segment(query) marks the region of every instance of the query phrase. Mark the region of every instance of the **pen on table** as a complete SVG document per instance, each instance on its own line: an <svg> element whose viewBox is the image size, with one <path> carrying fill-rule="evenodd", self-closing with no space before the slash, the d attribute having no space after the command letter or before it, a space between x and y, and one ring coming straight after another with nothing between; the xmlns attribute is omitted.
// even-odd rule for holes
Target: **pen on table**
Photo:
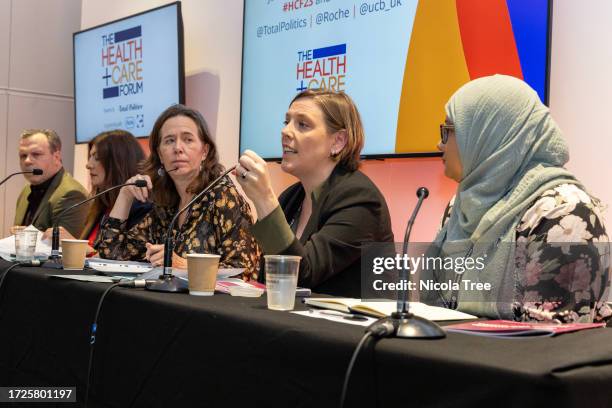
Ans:
<svg viewBox="0 0 612 408"><path fill-rule="evenodd" d="M343 318L347 320L362 321L368 321L367 317L362 316L338 311L327 310L326 310L319 311L320 314L339 317ZM316 310L312 309L309 309L309 311L313 312Z"/></svg>

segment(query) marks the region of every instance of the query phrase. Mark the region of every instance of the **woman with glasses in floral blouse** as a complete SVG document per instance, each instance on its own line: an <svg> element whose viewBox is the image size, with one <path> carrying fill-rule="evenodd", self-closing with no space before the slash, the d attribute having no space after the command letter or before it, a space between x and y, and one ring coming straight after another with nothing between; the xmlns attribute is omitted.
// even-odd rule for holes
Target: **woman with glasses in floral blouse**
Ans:
<svg viewBox="0 0 612 408"><path fill-rule="evenodd" d="M491 290L466 290L467 285L460 284L458 290L436 291L422 294L422 299L478 315L493 318L563 322L583 322L602 321L610 317L611 311L607 304L609 283L610 247L601 216L601 205L570 172L563 167L569 159L567 147L558 127L534 90L521 80L503 75L495 75L474 80L460 88L446 104L446 122L440 127L442 139L438 149L442 150L446 176L459 183L455 197L447 209L441 229L435 240L436 255L453 258L482 257L486 260L484 269L475 269L459 274L452 270L430 270L427 277L441 281L490 283Z"/></svg>

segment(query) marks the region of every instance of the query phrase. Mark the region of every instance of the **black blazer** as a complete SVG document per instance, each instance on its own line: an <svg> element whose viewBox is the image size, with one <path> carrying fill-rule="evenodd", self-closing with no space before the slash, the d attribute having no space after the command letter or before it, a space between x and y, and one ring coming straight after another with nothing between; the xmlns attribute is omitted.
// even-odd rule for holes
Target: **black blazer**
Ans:
<svg viewBox="0 0 612 408"><path fill-rule="evenodd" d="M384 197L371 180L360 171L349 172L337 166L328 179L313 195L313 205L312 214L299 240L294 237L293 241L281 254L302 256L298 285L311 288L316 292L349 297L361 297L361 244L369 242L394 242L389 212ZM292 220L300 207L305 193L301 183L296 183L284 191L279 197L279 201L288 223Z"/></svg>

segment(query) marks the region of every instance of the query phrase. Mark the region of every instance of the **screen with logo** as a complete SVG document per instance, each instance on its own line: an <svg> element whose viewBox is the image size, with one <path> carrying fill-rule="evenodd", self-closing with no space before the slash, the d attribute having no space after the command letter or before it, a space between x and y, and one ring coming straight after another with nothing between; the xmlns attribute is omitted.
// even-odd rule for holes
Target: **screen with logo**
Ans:
<svg viewBox="0 0 612 408"><path fill-rule="evenodd" d="M158 115L170 105L184 102L183 30L180 3L174 3L76 33L73 37L74 57L76 143L88 142L101 132L123 128L138 137L147 137Z"/></svg>
<svg viewBox="0 0 612 408"><path fill-rule="evenodd" d="M251 149L267 159L278 159L282 156L280 134L288 104L297 93L310 87L345 91L356 103L363 121L366 137L363 155L372 157L438 155L436 146L440 138L439 126L445 119L444 106L455 90L472 79L497 73L515 76L524 80L536 90L543 102L547 103L547 91L550 5L548 0L296 0L245 0L243 44L243 65L240 140L240 150Z"/></svg>

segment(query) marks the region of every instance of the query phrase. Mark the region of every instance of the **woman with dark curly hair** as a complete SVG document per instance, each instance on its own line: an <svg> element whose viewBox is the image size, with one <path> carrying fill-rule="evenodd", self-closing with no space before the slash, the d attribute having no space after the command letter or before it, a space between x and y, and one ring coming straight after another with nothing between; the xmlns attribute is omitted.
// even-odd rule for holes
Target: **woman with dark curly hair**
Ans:
<svg viewBox="0 0 612 408"><path fill-rule="evenodd" d="M219 161L216 147L210 136L205 120L199 112L182 105L174 105L165 110L158 118L152 130L149 141L151 154L142 167L142 173L125 181L146 180L148 188L129 186L121 189L110 215L103 224L98 249L102 257L125 260L146 260L155 265L162 265L164 255L164 238L173 216L224 171ZM239 194L229 177L225 177L212 190L179 216L178 222L171 233L175 238L173 267L185 267L187 253L206 253L219 254L221 267L245 268L243 275L244 280L257 277L259 249L249 231L252 221L249 205ZM153 200L153 210L140 222L131 228L125 226L130 207L135 200L142 202Z"/></svg>

